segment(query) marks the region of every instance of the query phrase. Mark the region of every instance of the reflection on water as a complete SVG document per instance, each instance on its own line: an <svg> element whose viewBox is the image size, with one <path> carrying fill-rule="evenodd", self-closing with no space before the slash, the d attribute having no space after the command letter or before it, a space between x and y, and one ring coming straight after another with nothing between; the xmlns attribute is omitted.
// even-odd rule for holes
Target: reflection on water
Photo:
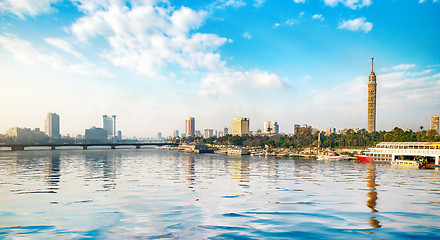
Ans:
<svg viewBox="0 0 440 240"><path fill-rule="evenodd" d="M231 156L208 154L190 154L173 151L146 149L83 150L0 152L0 238L59 239L97 238L102 239L162 238L205 239L213 238L226 239L282 239L291 238L318 239L364 239L368 236L383 239L440 238L440 233L440 181L439 172L432 170L409 170L405 168L393 168L387 165L361 164L350 162L327 162L293 159L270 159L246 156Z"/></svg>
<svg viewBox="0 0 440 240"><path fill-rule="evenodd" d="M376 167L374 163L371 163L367 164L367 173L368 171L367 180L367 186L370 191L367 194L368 198L367 202L367 206L371 209L371 212L378 212L376 209L376 203L378 198L377 195L377 191L376 186L378 186L376 183L376 172L375 174ZM375 216L371 216L370 219L370 224L372 228L378 228L383 227L380 225L380 221L377 220Z"/></svg>
<svg viewBox="0 0 440 240"><path fill-rule="evenodd" d="M195 158L194 154L189 154L185 156L185 172L187 183L187 187L189 188L193 188L194 183L195 179Z"/></svg>
<svg viewBox="0 0 440 240"><path fill-rule="evenodd" d="M58 189L58 184L60 180L60 153L58 152L52 152L51 150L50 155L46 157L45 165L46 173L47 173L45 177L47 185L48 184L49 185L48 190L54 191L55 194Z"/></svg>
<svg viewBox="0 0 440 240"><path fill-rule="evenodd" d="M231 162L232 170L232 177L235 181L234 185L237 185L245 188L249 188L249 159L243 159L239 157L235 157Z"/></svg>

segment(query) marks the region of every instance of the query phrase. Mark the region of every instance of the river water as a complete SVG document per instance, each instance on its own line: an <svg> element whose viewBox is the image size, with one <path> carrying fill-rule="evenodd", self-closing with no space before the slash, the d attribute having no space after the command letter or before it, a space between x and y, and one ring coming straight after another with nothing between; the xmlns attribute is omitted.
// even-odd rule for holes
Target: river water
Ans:
<svg viewBox="0 0 440 240"><path fill-rule="evenodd" d="M276 239L425 239L440 238L440 175L438 170L423 170L379 164L364 164L353 162L332 162L298 159L270 159L247 156L231 156L208 154L192 154L169 150L147 149L90 149L86 150L67 150L0 152L0 239L80 239L84 238L103 239Z"/></svg>

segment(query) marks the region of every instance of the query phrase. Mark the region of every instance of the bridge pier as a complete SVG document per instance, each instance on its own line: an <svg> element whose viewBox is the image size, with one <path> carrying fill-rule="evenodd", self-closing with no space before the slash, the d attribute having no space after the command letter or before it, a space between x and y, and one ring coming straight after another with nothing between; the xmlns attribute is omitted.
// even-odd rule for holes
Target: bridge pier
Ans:
<svg viewBox="0 0 440 240"><path fill-rule="evenodd" d="M140 146L138 145L136 145L136 149L140 149Z"/></svg>
<svg viewBox="0 0 440 240"><path fill-rule="evenodd" d="M24 146L12 146L11 149L13 151L20 151L24 150Z"/></svg>
<svg viewBox="0 0 440 240"><path fill-rule="evenodd" d="M55 150L55 146L51 146L51 150Z"/></svg>
<svg viewBox="0 0 440 240"><path fill-rule="evenodd" d="M83 146L83 150L87 150L87 146Z"/></svg>
<svg viewBox="0 0 440 240"><path fill-rule="evenodd" d="M112 145L111 148L112 149L116 149L116 146Z"/></svg>

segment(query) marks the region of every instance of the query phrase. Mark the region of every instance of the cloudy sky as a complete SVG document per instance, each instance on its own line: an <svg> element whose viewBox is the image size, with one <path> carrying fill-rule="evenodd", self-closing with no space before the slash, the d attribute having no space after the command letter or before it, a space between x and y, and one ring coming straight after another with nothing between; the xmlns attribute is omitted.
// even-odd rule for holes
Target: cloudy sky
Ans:
<svg viewBox="0 0 440 240"><path fill-rule="evenodd" d="M440 115L440 0L380 0L210 0L202 1L182 0L178 1L142 0L0 0L0 134L14 126L44 129L44 120L47 112L56 112L61 116L61 134L84 134L84 129L93 126L102 126L102 114L118 115L117 127L128 137L153 137L159 132L168 137L176 129L183 131L186 116L196 117L196 129L231 127L233 117L251 117L251 130L263 127L263 121L278 121L281 132L291 132L294 124L308 124L319 129L353 127L366 128L367 106L367 84L373 56L378 87L377 126L379 130L389 130L395 127L418 129L421 124L429 129L429 117L434 114Z"/></svg>

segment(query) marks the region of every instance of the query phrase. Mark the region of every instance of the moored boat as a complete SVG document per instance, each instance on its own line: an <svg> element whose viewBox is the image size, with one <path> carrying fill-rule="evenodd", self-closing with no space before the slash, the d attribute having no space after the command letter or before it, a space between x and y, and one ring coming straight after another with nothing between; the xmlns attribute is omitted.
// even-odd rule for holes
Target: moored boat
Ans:
<svg viewBox="0 0 440 240"><path fill-rule="evenodd" d="M439 167L440 149L440 142L383 142L376 145L376 147L368 149L368 152L365 152L364 155L357 155L358 160L365 162L380 162L391 163L394 165L413 165L417 164L417 166L421 165L423 167Z"/></svg>

